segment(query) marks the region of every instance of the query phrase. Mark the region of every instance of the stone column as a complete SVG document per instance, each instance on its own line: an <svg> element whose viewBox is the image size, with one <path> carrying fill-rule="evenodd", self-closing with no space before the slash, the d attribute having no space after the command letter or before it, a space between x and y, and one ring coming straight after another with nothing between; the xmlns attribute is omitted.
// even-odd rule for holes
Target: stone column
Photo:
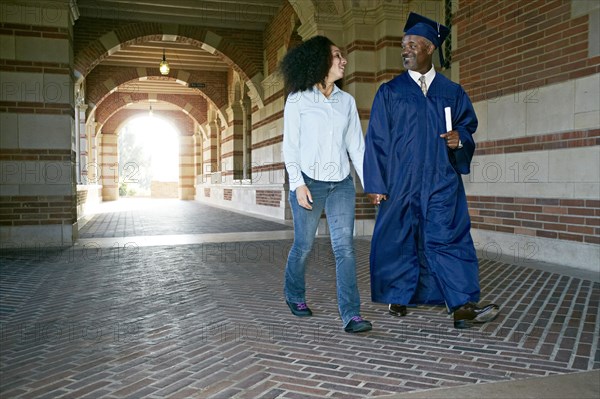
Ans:
<svg viewBox="0 0 600 399"><path fill-rule="evenodd" d="M86 111L89 106L82 104L77 106L78 118L78 132L79 140L78 153L79 155L77 164L78 172L78 183L82 184L86 184L88 181L86 171L88 170L87 166L90 161L89 156L88 150L89 146L86 125L85 121Z"/></svg>
<svg viewBox="0 0 600 399"><path fill-rule="evenodd" d="M183 200L193 200L195 197L195 174L194 151L195 149L193 136L179 136L179 157L180 161L179 166L179 198Z"/></svg>
<svg viewBox="0 0 600 399"><path fill-rule="evenodd" d="M194 157L195 167L195 175L198 176L204 173L202 169L203 157L203 139L202 134L203 133L199 132L193 136L194 140L194 144L195 150L194 154L195 158Z"/></svg>
<svg viewBox="0 0 600 399"><path fill-rule="evenodd" d="M73 47L72 43L74 18L69 0L56 0L49 2L22 0L6 0L1 3L0 22L4 28L2 35L2 56L4 66L0 72L1 89L0 100L4 105L0 110L1 138L0 143L0 170L2 170L0 196L4 211L0 217L0 247L54 246L71 244L77 233L74 116L74 85L72 75Z"/></svg>
<svg viewBox="0 0 600 399"><path fill-rule="evenodd" d="M101 175L100 179L102 186L102 201L109 201L118 200L119 196L118 185L119 187L118 143L118 136L113 133L102 133L100 140L100 167Z"/></svg>
<svg viewBox="0 0 600 399"><path fill-rule="evenodd" d="M246 94L242 100L242 132L243 136L242 145L243 156L242 161L242 179L246 180L251 179L252 151L252 106L251 101L247 94Z"/></svg>
<svg viewBox="0 0 600 399"><path fill-rule="evenodd" d="M209 112L209 122L204 126L208 136L204 148L204 159L203 174L209 176L213 173L217 172L220 169L218 152L220 149L220 145L218 144L219 134L219 127L216 115L214 112Z"/></svg>
<svg viewBox="0 0 600 399"><path fill-rule="evenodd" d="M228 126L223 135L221 151L222 163L222 170L228 181L243 179L243 141L244 137L243 114L240 101L236 100L226 110L227 119Z"/></svg>
<svg viewBox="0 0 600 399"><path fill-rule="evenodd" d="M86 150L87 156L87 161L82 164L82 172L83 184L88 184L101 185L100 176L101 178L98 151L99 139L99 135L96 134L96 122L88 122L85 126L85 135L87 139L87 146Z"/></svg>

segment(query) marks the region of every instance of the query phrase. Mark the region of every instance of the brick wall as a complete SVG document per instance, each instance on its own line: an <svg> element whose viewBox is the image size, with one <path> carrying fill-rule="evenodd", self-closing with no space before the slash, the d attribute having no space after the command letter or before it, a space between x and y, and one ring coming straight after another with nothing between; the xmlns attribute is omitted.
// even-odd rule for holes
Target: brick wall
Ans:
<svg viewBox="0 0 600 399"><path fill-rule="evenodd" d="M600 40L590 34L592 16L600 13L600 3L588 2L586 7L580 7L577 2L565 0L536 0L521 2L512 0L486 1L460 0L452 22L457 32L456 43L453 53L453 78L457 77L472 99L480 122L475 137L477 147L469 176L464 177L472 222L474 239L484 244L497 243L502 252L508 254L515 248L535 248L532 259L592 269L598 264L589 261L599 257L600 213L598 198L600 187L600 129L600 58L593 50Z"/></svg>
<svg viewBox="0 0 600 399"><path fill-rule="evenodd" d="M264 31L263 41L265 56L267 61L265 75L267 76L273 73L277 70L279 61L278 57L278 53L283 46L286 50L294 47L303 41L297 33L295 29L299 23L295 12L289 2L285 2L283 7Z"/></svg>
<svg viewBox="0 0 600 399"><path fill-rule="evenodd" d="M275 207L280 207L282 196L281 191L269 190L256 190L256 204L261 205Z"/></svg>
<svg viewBox="0 0 600 399"><path fill-rule="evenodd" d="M0 149L0 160L2 164L2 185L10 185L14 183L55 186L68 185L72 178L71 168L73 163L70 150L6 149ZM3 195L10 190L5 186L2 190L0 209L0 226L23 226L27 225L72 224L76 221L76 205L77 197L49 195Z"/></svg>
<svg viewBox="0 0 600 399"><path fill-rule="evenodd" d="M2 198L2 214L0 214L0 226L36 226L53 225L72 224L76 222L76 211L75 196L11 196Z"/></svg>
<svg viewBox="0 0 600 399"><path fill-rule="evenodd" d="M355 215L356 213L355 219L374 219L376 214L375 210L375 206L371 204L369 199L366 194L360 193L356 193L356 210Z"/></svg>
<svg viewBox="0 0 600 399"><path fill-rule="evenodd" d="M12 243L26 246L38 243L72 243L74 225L76 221L77 199L73 173L75 161L71 148L74 113L73 98L73 70L70 66L73 36L71 28L68 3L51 4L53 18L43 18L46 11L44 2L34 2L30 4L13 4L9 12L0 12L0 33L3 37L0 58L0 70L2 85L0 93L0 113L2 117L0 152L1 187L0 192L0 232L3 244Z"/></svg>
<svg viewBox="0 0 600 399"><path fill-rule="evenodd" d="M490 140L479 143L476 151L476 155L502 154L508 153L571 148L595 146L600 145L600 129L590 129L588 130L581 130L528 137L522 137L511 139Z"/></svg>
<svg viewBox="0 0 600 399"><path fill-rule="evenodd" d="M458 27L458 46L452 53L453 62L460 62L460 81L474 101L493 98L510 93L533 89L543 86L589 75L600 72L600 56L588 57L588 14L576 17L571 16L571 0L530 0L526 1L504 0L485 1L477 0L461 0L453 19L453 24Z"/></svg>
<svg viewBox="0 0 600 399"><path fill-rule="evenodd" d="M3 48L0 57L0 70L3 74L2 89L2 95L0 99L0 113L50 114L74 116L74 107L69 101L71 95L69 91L70 85L57 81L42 82L38 77L45 75L49 76L60 75L67 81L73 72L68 62L61 62L60 57L52 57L46 60L33 60L29 58L40 58L27 56L17 59L14 48L11 55L9 48ZM70 31L65 28L9 23L1 22L0 27L0 34L23 40L25 38L36 42L57 43L71 40Z"/></svg>
<svg viewBox="0 0 600 399"><path fill-rule="evenodd" d="M473 228L483 229L501 232L596 244L600 244L600 200L586 200L546 198L503 197L469 196L469 209Z"/></svg>
<svg viewBox="0 0 600 399"><path fill-rule="evenodd" d="M353 83L364 83L379 84L388 81L392 79L404 71L402 65L382 65L377 70L369 71L355 71L346 75L343 81L344 85L349 85ZM387 36L374 40L354 40L346 46L347 55L357 52L363 57L370 52L372 53L389 51L389 49L393 49L398 52L400 52L402 36ZM369 118L370 109L361 109L361 118L365 119Z"/></svg>

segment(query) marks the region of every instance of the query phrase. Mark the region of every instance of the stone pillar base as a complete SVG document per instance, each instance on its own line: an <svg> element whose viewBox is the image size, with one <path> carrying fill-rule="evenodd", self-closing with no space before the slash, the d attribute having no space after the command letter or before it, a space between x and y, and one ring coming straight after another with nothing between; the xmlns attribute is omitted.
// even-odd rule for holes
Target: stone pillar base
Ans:
<svg viewBox="0 0 600 399"><path fill-rule="evenodd" d="M37 248L44 248L68 246L72 245L78 236L78 226L76 222L75 224L66 224L26 226L0 226L0 249L6 249Z"/></svg>
<svg viewBox="0 0 600 399"><path fill-rule="evenodd" d="M118 189L113 187L103 187L102 190L102 200L105 201L114 201L119 199L119 196Z"/></svg>
<svg viewBox="0 0 600 399"><path fill-rule="evenodd" d="M194 200L195 198L195 188L181 187L179 189L179 198L182 200Z"/></svg>

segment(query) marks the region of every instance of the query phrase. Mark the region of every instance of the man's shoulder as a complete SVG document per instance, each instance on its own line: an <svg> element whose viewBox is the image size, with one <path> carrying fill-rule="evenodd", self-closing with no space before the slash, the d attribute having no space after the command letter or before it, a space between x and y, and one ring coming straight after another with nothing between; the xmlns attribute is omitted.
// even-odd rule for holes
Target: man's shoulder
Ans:
<svg viewBox="0 0 600 399"><path fill-rule="evenodd" d="M461 88L461 85L451 80L441 73L437 72L435 76L435 80L437 80L437 83L441 85L448 86L446 87L457 89Z"/></svg>
<svg viewBox="0 0 600 399"><path fill-rule="evenodd" d="M408 73L408 71L404 71L404 72L396 76L392 79L384 84L386 84L390 86L402 85L407 83L410 76Z"/></svg>
<svg viewBox="0 0 600 399"><path fill-rule="evenodd" d="M402 87L406 87L409 83L409 76L406 71L383 83L379 86L379 90L384 92L388 91L392 92L396 92L402 88Z"/></svg>

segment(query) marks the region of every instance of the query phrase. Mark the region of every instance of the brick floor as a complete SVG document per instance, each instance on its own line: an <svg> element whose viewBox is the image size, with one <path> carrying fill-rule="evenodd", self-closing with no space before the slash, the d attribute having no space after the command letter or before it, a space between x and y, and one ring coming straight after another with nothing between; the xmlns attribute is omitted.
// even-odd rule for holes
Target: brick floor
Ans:
<svg viewBox="0 0 600 399"><path fill-rule="evenodd" d="M179 234L195 234L291 230L292 227L282 224L244 215L214 207L204 205L195 201L185 201L170 199L134 199L127 198L119 200L116 204L102 204L101 210L107 205L110 212L98 212L94 218L80 229L80 238L90 238L136 236Z"/></svg>
<svg viewBox="0 0 600 399"><path fill-rule="evenodd" d="M337 313L333 256L327 238L320 238L313 252L307 271L307 298L315 316L301 319L291 315L282 298L283 266L291 240L257 241L123 248L112 247L17 250L4 250L0 258L0 396L5 397L33 397L264 398L377 397L399 392L553 375L600 368L599 333L600 285L596 282L492 260L481 260L482 301L493 301L504 305L502 315L491 324L468 330L453 330L451 319L442 307L418 307L401 319L388 316L384 305L372 303L369 297L368 240L356 240L359 283L363 303L362 314L374 323L373 332L357 335L344 333ZM223 230L258 223L256 219L220 210ZM166 218L163 231L158 224L154 232L177 230L169 224L179 223L180 218ZM204 221L213 229L220 224L203 214ZM149 233L129 227L121 231L131 234ZM179 231L187 234L196 227L191 223ZM143 212L133 216L134 222L143 217Z"/></svg>

